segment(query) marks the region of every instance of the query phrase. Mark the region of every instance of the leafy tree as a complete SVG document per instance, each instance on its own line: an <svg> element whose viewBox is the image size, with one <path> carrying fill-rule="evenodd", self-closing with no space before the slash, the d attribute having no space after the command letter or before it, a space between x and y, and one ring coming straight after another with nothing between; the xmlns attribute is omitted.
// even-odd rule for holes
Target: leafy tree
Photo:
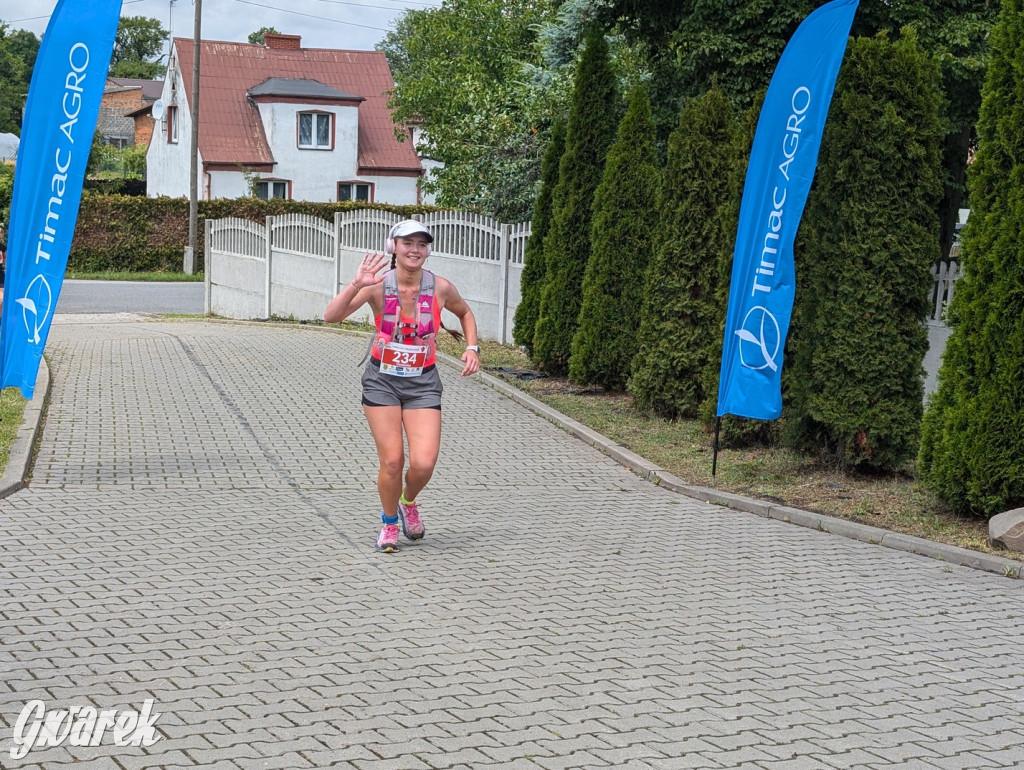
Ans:
<svg viewBox="0 0 1024 770"><path fill-rule="evenodd" d="M540 296L546 275L546 267L544 261L543 243L551 225L553 191L557 184L559 163L565 147L565 121L556 119L542 162L541 189L535 202L531 222L531 233L525 249L523 270L520 281L521 298L514 315L513 338L517 344L531 350L540 306Z"/></svg>
<svg viewBox="0 0 1024 770"><path fill-rule="evenodd" d="M534 340L533 356L547 373L560 374L566 373L582 301L582 280L591 252L591 225L594 194L601 180L606 153L614 138L617 125L617 94L608 56L608 47L601 29L593 28L588 34L576 77L567 128L565 152L560 161L558 183L554 191L552 226L544 241L544 261L547 269Z"/></svg>
<svg viewBox="0 0 1024 770"><path fill-rule="evenodd" d="M552 14L557 0L444 0L439 8L408 11L377 47L386 55L396 83L389 103L397 125L423 125L417 149L424 156L445 165L423 183L424 191L436 193L440 205L481 210L506 221L524 220L530 216L538 182L539 160L544 144L543 130L553 117L548 101L531 99L519 76L524 63L533 59L538 25Z"/></svg>
<svg viewBox="0 0 1024 770"><path fill-rule="evenodd" d="M148 79L157 79L165 73L167 67L159 61L169 34L162 26L158 19L140 16L121 17L116 35L109 71L110 76L114 77Z"/></svg>
<svg viewBox="0 0 1024 770"><path fill-rule="evenodd" d="M0 131L20 134L25 98L28 92L32 69L40 42L33 33L23 30L10 30L6 24L0 23Z"/></svg>
<svg viewBox="0 0 1024 770"><path fill-rule="evenodd" d="M831 456L847 467L895 471L916 453L923 398L923 358L927 348L926 320L931 266L939 256L935 207L941 193L942 98L937 63L919 47L915 30L908 28L900 40L891 43L886 35L852 40L841 70L823 139L816 181L804 219L796 251L798 324L795 329L788 383L789 414L784 431L790 444Z"/></svg>
<svg viewBox="0 0 1024 770"><path fill-rule="evenodd" d="M978 151L967 173L972 211L963 233L961 255L965 276L959 280L949 313L953 329L939 373L939 384L924 418L918 468L928 486L958 511L989 515L1024 505L1024 256L1020 234L1024 228L1024 134L1024 103L1019 74L1024 66L1024 3L1020 0L1004 0L1000 16L990 38L991 56L978 125Z"/></svg>
<svg viewBox="0 0 1024 770"><path fill-rule="evenodd" d="M727 262L735 239L735 170L739 162L737 136L738 126L734 110L721 88L713 87L704 96L690 101L680 114L678 128L669 138L668 156L658 208L662 235L647 272L639 335L640 341L629 386L638 407L668 418L697 415L705 394L705 370L718 364L712 353L721 347L722 310L720 285L723 262Z"/></svg>
<svg viewBox="0 0 1024 770"><path fill-rule="evenodd" d="M264 45L264 36L267 34L281 34L276 28L264 26L248 35L248 42L251 44Z"/></svg>
<svg viewBox="0 0 1024 770"><path fill-rule="evenodd" d="M584 273L582 305L576 332L572 342L569 372L571 380L581 384L598 384L608 389L624 389L638 342L635 325L636 311L641 306L645 272L658 227L656 205L660 178L650 103L646 88L634 88L627 111L619 126L616 141L608 151L602 181L595 194L591 241L592 251Z"/></svg>
<svg viewBox="0 0 1024 770"><path fill-rule="evenodd" d="M0 164L0 223L6 223L10 221L10 207L13 195L14 173L14 167L6 164Z"/></svg>

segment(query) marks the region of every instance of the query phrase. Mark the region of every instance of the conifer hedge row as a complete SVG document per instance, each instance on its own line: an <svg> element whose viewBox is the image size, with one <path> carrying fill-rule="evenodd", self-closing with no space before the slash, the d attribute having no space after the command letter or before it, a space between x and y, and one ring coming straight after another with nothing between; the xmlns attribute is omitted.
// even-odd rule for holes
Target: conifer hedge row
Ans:
<svg viewBox="0 0 1024 770"><path fill-rule="evenodd" d="M559 119L555 121L542 161L540 190L534 205L531 223L531 233L524 252L524 265L520 280L520 301L514 314L513 339L519 345L532 352L536 325L540 310L540 296L546 276L546 266L544 260L544 240L551 226L553 193L558 181L559 164L565 148L565 122Z"/></svg>
<svg viewBox="0 0 1024 770"><path fill-rule="evenodd" d="M565 151L560 161L558 181L553 194L553 215L551 228L545 238L543 251L546 274L535 333L533 355L543 370L551 374L566 374L582 301L582 280L591 252L591 225L594 194L600 182L607 150L614 139L618 122L618 98L604 33L595 25L587 34L578 70L568 119Z"/></svg>
<svg viewBox="0 0 1024 770"><path fill-rule="evenodd" d="M924 390L923 360L928 344L925 324L931 284L930 268L938 259L941 146L945 132L939 116L942 105L938 64L923 52L910 29L895 43L882 36L851 41L839 76L822 144L814 188L804 214L796 256L797 287L788 361L785 436L793 446L833 457L840 465L885 470L900 468L916 454Z"/></svg>
<svg viewBox="0 0 1024 770"><path fill-rule="evenodd" d="M1024 94L1021 87L1021 73L1024 69L1024 1L1004 0L989 42L991 55L978 126L978 150L967 172L971 213L964 231L960 258L966 275L958 281L949 313L952 330L938 378L939 385L924 417L918 467L927 484L957 510L992 515L1024 505L1024 238Z"/></svg>
<svg viewBox="0 0 1024 770"><path fill-rule="evenodd" d="M646 268L658 227L658 215L655 205L660 179L649 96L645 87L639 86L632 92L628 109L618 128L616 141L608 151L602 181L595 194L590 257L587 263L582 285L582 303L576 331L572 341L568 375L574 382L621 390L625 387L639 339L636 326L637 312L642 302Z"/></svg>
<svg viewBox="0 0 1024 770"><path fill-rule="evenodd" d="M658 184L650 164L650 106L635 94L606 160L599 150L607 133L595 95L612 104L602 38L591 37L581 64L552 206L552 221L543 243L544 280L532 348L535 361L548 373L567 374L576 382L630 391L638 408L667 418L698 417L713 423L727 297L743 176L759 109L749 112L742 125L730 101L716 85L685 105L669 141L667 162ZM903 468L916 450L921 415L930 267L938 257L938 215L942 140L940 75L935 62L922 52L911 30L894 43L884 37L853 41L840 75L823 141L816 180L796 247L798 287L784 380L786 436L790 443L849 467L890 471ZM737 418L727 421L728 432L736 441L769 435L763 424ZM605 174L589 208L587 196L602 165ZM641 267L644 237L652 253L645 271ZM631 281L644 271L643 286Z"/></svg>

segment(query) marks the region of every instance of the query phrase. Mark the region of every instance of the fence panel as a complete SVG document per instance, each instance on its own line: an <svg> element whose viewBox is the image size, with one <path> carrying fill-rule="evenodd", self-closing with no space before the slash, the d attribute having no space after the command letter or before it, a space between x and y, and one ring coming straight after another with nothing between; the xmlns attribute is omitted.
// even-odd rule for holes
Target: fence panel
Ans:
<svg viewBox="0 0 1024 770"><path fill-rule="evenodd" d="M933 284L931 292L931 308L929 320L936 321L944 321L945 312L953 298L955 283L961 274L960 268L957 262L952 260L935 263L930 270L933 278Z"/></svg>
<svg viewBox="0 0 1024 770"><path fill-rule="evenodd" d="M271 255L269 315L302 320L322 319L324 309L336 292L335 276L336 268L337 236L332 224L319 218L304 214L289 214L270 218Z"/></svg>
<svg viewBox="0 0 1024 770"><path fill-rule="evenodd" d="M269 219L269 228L242 220L220 220L210 223L210 239L214 271L211 313L233 317L259 317L268 313L300 319L321 318L327 303L352 276L366 251L382 251L390 228L403 217L387 211L367 209L337 213L332 224L307 215L287 215ZM430 228L434 238L429 268L455 283L475 312L481 337L508 342L514 313L520 299L519 288L525 245L530 233L530 223L506 225L486 216L465 212L435 212L416 217ZM225 287L259 298L256 289L269 276L269 298L263 291L263 306L225 302ZM226 272L226 257L247 254L250 263L232 263L231 272ZM351 316L356 321L373 322L367 307ZM239 273L247 268L250 274L243 278ZM445 323L456 323L449 313Z"/></svg>
<svg viewBox="0 0 1024 770"><path fill-rule="evenodd" d="M237 218L228 218L220 220L208 220L206 224L207 262L205 273L207 311L213 314L231 318L247 319L263 317L265 302L267 231L264 225Z"/></svg>

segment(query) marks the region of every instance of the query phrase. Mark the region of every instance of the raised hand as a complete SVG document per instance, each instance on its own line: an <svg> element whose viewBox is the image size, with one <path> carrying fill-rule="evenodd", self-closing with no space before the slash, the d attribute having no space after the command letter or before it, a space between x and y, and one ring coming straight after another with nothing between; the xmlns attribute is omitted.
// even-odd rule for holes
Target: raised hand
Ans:
<svg viewBox="0 0 1024 770"><path fill-rule="evenodd" d="M390 264L390 256L376 252L367 252L357 269L356 274L352 281L352 285L357 289L382 283L384 276L380 271Z"/></svg>

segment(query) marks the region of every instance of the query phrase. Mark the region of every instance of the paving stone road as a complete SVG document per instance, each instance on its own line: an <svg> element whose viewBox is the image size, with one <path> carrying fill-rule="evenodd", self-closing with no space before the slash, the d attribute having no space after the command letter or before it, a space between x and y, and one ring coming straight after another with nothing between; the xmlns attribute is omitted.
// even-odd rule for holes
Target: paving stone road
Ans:
<svg viewBox="0 0 1024 770"><path fill-rule="evenodd" d="M357 401L364 339L321 329L122 317L119 321L61 317L50 332L51 399L31 485L0 503L0 766L16 768L449 768L786 768L1016 768L1024 765L1024 582L701 503L650 484L527 409L444 366L445 430L441 461L422 502L428 537L390 557L371 547L378 526L374 450ZM12 760L18 716L32 699L53 708L139 709L152 698L159 740L149 747L116 746L107 733L98 746L44 745Z"/></svg>

